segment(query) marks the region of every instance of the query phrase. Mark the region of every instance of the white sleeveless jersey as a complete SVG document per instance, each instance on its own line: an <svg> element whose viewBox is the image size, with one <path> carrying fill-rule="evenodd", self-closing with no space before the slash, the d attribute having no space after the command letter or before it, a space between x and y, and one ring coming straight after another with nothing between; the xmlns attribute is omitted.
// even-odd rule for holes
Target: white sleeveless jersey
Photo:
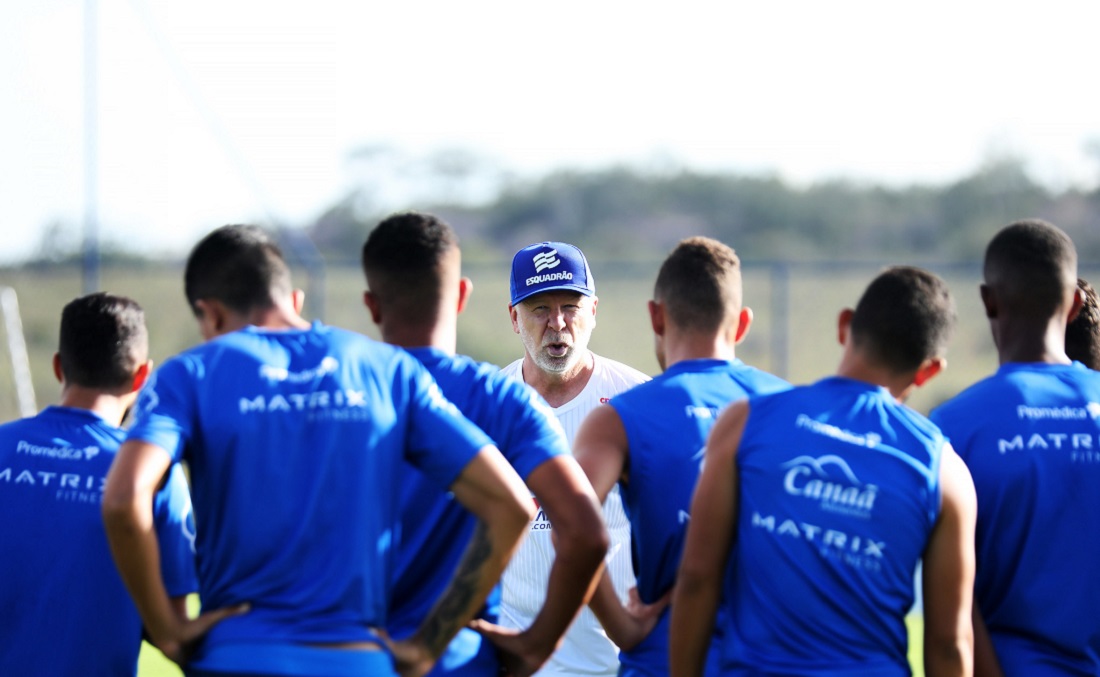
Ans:
<svg viewBox="0 0 1100 677"><path fill-rule="evenodd" d="M540 508L531 524L529 533L504 572L500 622L502 626L522 630L530 626L544 603L550 570L554 557L550 523ZM616 675L618 670L618 649L609 639L591 610L585 606L565 635L562 644L535 677L554 677L560 675ZM650 379L643 373L624 364L593 354L594 370L585 389L572 400L553 410L564 429L571 448L581 422L590 411L618 394ZM630 526L623 509L617 484L604 502L604 516L611 539L606 561L606 569L621 600L626 603L628 590L635 585L630 548ZM503 368L505 374L522 381L522 358Z"/></svg>

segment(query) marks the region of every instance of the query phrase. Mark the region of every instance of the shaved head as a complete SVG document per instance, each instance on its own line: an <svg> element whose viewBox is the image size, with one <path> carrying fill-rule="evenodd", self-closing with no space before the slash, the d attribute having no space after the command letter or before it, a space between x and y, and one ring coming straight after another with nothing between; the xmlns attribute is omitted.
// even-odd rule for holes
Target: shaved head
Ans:
<svg viewBox="0 0 1100 677"><path fill-rule="evenodd" d="M666 304L669 319L682 330L713 332L737 317L742 305L742 285L740 261L733 249L719 241L704 237L693 237L681 241L662 264L654 289L654 298Z"/></svg>
<svg viewBox="0 0 1100 677"><path fill-rule="evenodd" d="M457 237L450 225L433 215L414 212L394 214L380 222L371 232L362 249L361 262L370 290L376 297L388 315L408 325L433 325L444 293L457 285L460 275L461 257Z"/></svg>
<svg viewBox="0 0 1100 677"><path fill-rule="evenodd" d="M986 251L984 265L985 284L994 290L1002 307L1016 315L1038 319L1049 318L1058 312L1075 291L1077 278L1077 254L1071 239L1061 230L1046 221L1031 219L1016 222L1002 229L990 242Z"/></svg>

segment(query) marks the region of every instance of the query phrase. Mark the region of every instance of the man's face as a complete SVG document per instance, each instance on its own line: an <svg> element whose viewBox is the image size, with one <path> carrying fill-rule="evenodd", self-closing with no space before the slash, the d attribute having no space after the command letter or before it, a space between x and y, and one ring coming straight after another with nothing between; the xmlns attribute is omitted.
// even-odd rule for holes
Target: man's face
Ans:
<svg viewBox="0 0 1100 677"><path fill-rule="evenodd" d="M538 368L546 372L563 373L572 370L586 354L589 341L596 322L595 316L598 299L575 292L565 291L548 291L531 296L510 308L514 331L520 336L526 351Z"/></svg>

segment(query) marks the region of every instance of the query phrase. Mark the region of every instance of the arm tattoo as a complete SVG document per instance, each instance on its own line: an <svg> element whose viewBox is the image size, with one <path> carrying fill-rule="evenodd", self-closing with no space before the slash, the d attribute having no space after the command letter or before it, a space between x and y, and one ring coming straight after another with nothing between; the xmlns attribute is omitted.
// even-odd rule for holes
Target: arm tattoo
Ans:
<svg viewBox="0 0 1100 677"><path fill-rule="evenodd" d="M479 592L479 583L483 576L485 568L492 558L493 546L484 523L479 521L450 585L437 602L432 612L425 621L421 629L420 635L425 645L433 656L439 656L456 633L464 626L476 609L470 608Z"/></svg>

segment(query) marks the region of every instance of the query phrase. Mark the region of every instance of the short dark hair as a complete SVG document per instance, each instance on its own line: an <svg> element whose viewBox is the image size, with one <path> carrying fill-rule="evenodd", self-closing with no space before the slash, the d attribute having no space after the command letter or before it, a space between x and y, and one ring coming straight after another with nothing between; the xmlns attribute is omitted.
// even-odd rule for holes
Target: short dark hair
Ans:
<svg viewBox="0 0 1100 677"><path fill-rule="evenodd" d="M235 312L242 313L273 306L274 299L292 291L290 273L280 249L271 237L258 226L234 224L221 227L208 234L191 251L185 270L185 292L187 300L193 311L197 313L197 301L204 299L216 299Z"/></svg>
<svg viewBox="0 0 1100 677"><path fill-rule="evenodd" d="M380 222L370 233L362 248L361 265L372 291L386 307L389 313L396 314L404 321L434 321L434 311L440 303L444 262L449 253L458 249L458 239L450 225L434 215L415 212L405 212L392 215Z"/></svg>
<svg viewBox="0 0 1100 677"><path fill-rule="evenodd" d="M1084 279L1078 277L1077 288L1083 292L1084 302L1078 315L1067 325L1065 345L1066 353L1072 360L1079 361L1094 370L1100 370L1100 302L1095 289Z"/></svg>
<svg viewBox="0 0 1100 677"><path fill-rule="evenodd" d="M850 325L851 341L877 363L897 374L916 370L926 359L944 356L955 324L956 314L954 302L946 283L933 273L915 267L900 266L889 268L878 275L867 288L858 302Z"/></svg>
<svg viewBox="0 0 1100 677"><path fill-rule="evenodd" d="M1014 222L1000 230L989 243L985 252L984 275L986 284L996 290L998 299L1007 309L1022 316L1038 319L1048 319L1063 306L1067 293L1075 287L1077 275L1077 255L1073 242L1064 232L1048 222L1036 218Z"/></svg>
<svg viewBox="0 0 1100 677"><path fill-rule="evenodd" d="M693 237L681 240L667 257L660 268L654 290L654 299L664 303L670 321L681 329L705 332L718 331L724 321L739 311L742 303L742 291L740 261L734 250L723 243L707 237Z"/></svg>
<svg viewBox="0 0 1100 677"><path fill-rule="evenodd" d="M63 308L60 325L59 352L62 374L68 383L90 388L113 390L126 387L131 384L137 368L148 360L148 336L143 310L137 302L127 297L98 292L72 300Z"/></svg>

